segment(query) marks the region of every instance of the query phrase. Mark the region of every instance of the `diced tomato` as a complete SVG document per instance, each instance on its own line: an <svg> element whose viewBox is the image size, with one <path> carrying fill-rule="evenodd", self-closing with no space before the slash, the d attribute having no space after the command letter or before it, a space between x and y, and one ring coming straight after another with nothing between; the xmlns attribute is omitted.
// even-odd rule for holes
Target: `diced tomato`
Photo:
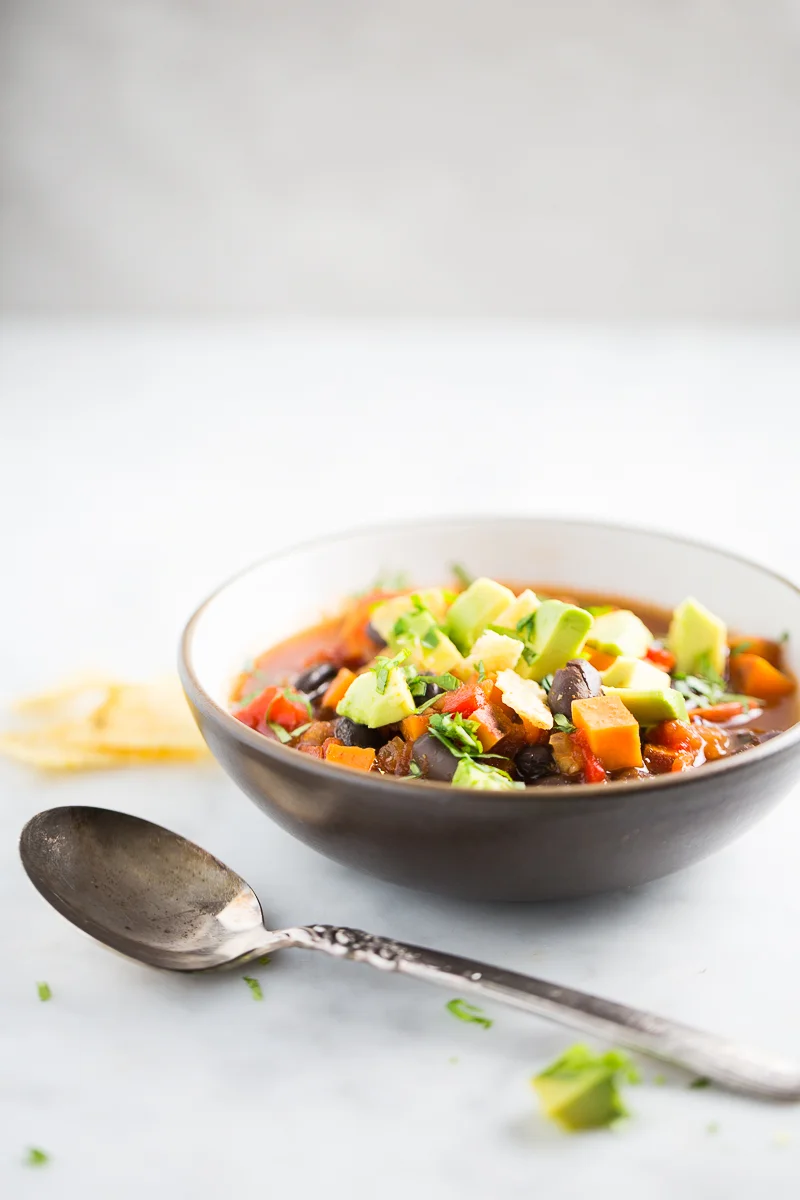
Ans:
<svg viewBox="0 0 800 1200"><path fill-rule="evenodd" d="M605 782L607 777L601 762L590 748L588 737L583 730L576 730L571 736L573 743L579 750L583 761L582 766L585 782L590 783L598 783Z"/></svg>
<svg viewBox="0 0 800 1200"><path fill-rule="evenodd" d="M697 722L694 727L699 736L703 739L705 757L709 762L725 756L728 752L730 747L730 739L725 730L714 724L707 725L702 722Z"/></svg>
<svg viewBox="0 0 800 1200"><path fill-rule="evenodd" d="M437 707L443 712L450 713L460 712L463 716L468 716L474 712L476 708L481 707L486 703L486 691L482 683L477 678L448 693Z"/></svg>
<svg viewBox="0 0 800 1200"><path fill-rule="evenodd" d="M691 751L695 754L703 748L703 741L698 732L685 722L677 720L669 720L661 723L650 731L649 738L650 743L676 750Z"/></svg>
<svg viewBox="0 0 800 1200"><path fill-rule="evenodd" d="M676 658L671 652L662 647L651 645L646 652L645 658L670 673L674 670L676 663Z"/></svg>
<svg viewBox="0 0 800 1200"><path fill-rule="evenodd" d="M644 762L651 773L657 775L661 774L679 772L687 769L694 764L694 756L692 752L649 743L645 743L643 751Z"/></svg>
<svg viewBox="0 0 800 1200"><path fill-rule="evenodd" d="M291 689L286 689L275 686L269 686L244 707L235 712L236 718L249 727L255 729L260 725L275 722L290 732L308 721L309 713L307 702L297 693L293 693Z"/></svg>

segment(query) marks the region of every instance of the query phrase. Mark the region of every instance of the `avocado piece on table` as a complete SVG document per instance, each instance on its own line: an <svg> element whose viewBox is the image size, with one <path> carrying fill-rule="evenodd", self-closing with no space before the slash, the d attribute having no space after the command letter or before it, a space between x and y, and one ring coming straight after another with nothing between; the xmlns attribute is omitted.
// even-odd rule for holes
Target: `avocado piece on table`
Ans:
<svg viewBox="0 0 800 1200"><path fill-rule="evenodd" d="M476 762L466 756L461 758L452 779L453 786L485 790L518 790L524 788L524 784L515 782L505 773L494 768Z"/></svg>
<svg viewBox="0 0 800 1200"><path fill-rule="evenodd" d="M724 622L692 597L688 597L674 610L668 636L668 646L676 659L676 670L685 673L702 672L703 665L710 666L717 674L722 675L725 669L727 654L727 628Z"/></svg>
<svg viewBox="0 0 800 1200"><path fill-rule="evenodd" d="M604 694L617 696L642 727L646 727L657 724L665 720L675 720L688 721L688 716L685 699L681 693L674 689L641 691L627 688L621 688L604 686Z"/></svg>
<svg viewBox="0 0 800 1200"><path fill-rule="evenodd" d="M640 691L667 690L672 686L669 674L652 663L642 659L623 655L618 657L605 671L601 672L601 680L604 685L631 689Z"/></svg>
<svg viewBox="0 0 800 1200"><path fill-rule="evenodd" d="M585 609L556 600L546 600L537 608L532 646L535 656L532 663L519 662L516 669L525 678L541 681L545 676L553 673L578 654L592 625L592 616Z"/></svg>
<svg viewBox="0 0 800 1200"><path fill-rule="evenodd" d="M444 620L447 608L447 603L443 590L438 587L404 594L379 603L370 613L370 624L386 643L391 642L393 629L397 622L403 616L419 611L414 599L418 599L424 609L429 611L434 622Z"/></svg>
<svg viewBox="0 0 800 1200"><path fill-rule="evenodd" d="M572 1047L556 1062L531 1080L546 1115L568 1130L573 1131L607 1126L627 1114L618 1089L619 1077L626 1077L633 1083L638 1077L629 1059L622 1053L613 1050L601 1055L594 1054L588 1047L577 1045Z"/></svg>
<svg viewBox="0 0 800 1200"><path fill-rule="evenodd" d="M638 658L643 657L654 638L651 632L640 618L630 610L618 609L596 617L587 639L588 644L608 654Z"/></svg>
<svg viewBox="0 0 800 1200"><path fill-rule="evenodd" d="M416 703L408 685L405 673L398 667L388 669L385 691L379 692L379 673L374 670L368 670L354 679L336 709L337 714L372 729L398 722L416 712Z"/></svg>
<svg viewBox="0 0 800 1200"><path fill-rule="evenodd" d="M477 579L454 600L448 612L445 631L462 654L466 654L488 624L494 623L500 613L515 601L516 597L510 589L487 577L482 577Z"/></svg>

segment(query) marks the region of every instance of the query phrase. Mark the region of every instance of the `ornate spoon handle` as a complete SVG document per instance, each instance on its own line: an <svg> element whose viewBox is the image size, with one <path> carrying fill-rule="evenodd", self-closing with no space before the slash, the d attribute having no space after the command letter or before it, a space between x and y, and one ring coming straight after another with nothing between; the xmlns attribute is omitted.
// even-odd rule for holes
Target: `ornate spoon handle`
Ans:
<svg viewBox="0 0 800 1200"><path fill-rule="evenodd" d="M631 1049L686 1068L731 1089L769 1099L800 1100L800 1072L787 1063L725 1039L658 1016L576 990L472 960L398 942L351 928L316 925L282 931L284 944L322 951L333 956L361 962L385 971L395 971L463 993L471 993L487 1000L497 1000L607 1040L612 1039Z"/></svg>

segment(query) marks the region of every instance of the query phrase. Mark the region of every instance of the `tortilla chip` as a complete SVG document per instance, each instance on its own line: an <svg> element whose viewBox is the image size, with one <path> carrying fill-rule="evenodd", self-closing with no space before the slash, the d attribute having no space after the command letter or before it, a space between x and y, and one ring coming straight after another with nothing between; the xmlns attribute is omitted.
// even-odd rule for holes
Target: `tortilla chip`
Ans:
<svg viewBox="0 0 800 1200"><path fill-rule="evenodd" d="M51 691L26 698L16 707L28 715L40 716L58 714L62 717L72 713L79 700L84 711L79 719L51 722L32 729L0 735L0 752L20 762L48 770L80 770L168 761L190 761L205 757L209 752L195 724L178 680L172 677L151 684L126 684L96 677L85 678ZM88 700L94 700L91 708L85 712Z"/></svg>
<svg viewBox="0 0 800 1200"><path fill-rule="evenodd" d="M87 740L93 750L115 753L136 753L150 757L173 757L196 758L209 752L195 724L178 680L169 678L157 683L113 686L105 702L94 713L91 720L91 735Z"/></svg>
<svg viewBox="0 0 800 1200"><path fill-rule="evenodd" d="M61 735L65 728L52 726L47 729L0 734L0 752L16 761L45 770L78 770L106 768L121 765L121 757L93 750L84 746L73 745Z"/></svg>

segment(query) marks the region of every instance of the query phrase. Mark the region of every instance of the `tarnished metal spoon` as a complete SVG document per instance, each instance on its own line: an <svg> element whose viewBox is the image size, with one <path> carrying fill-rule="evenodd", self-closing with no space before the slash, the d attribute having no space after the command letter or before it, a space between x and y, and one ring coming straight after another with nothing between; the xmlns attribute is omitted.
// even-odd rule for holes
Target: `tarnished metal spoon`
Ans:
<svg viewBox="0 0 800 1200"><path fill-rule="evenodd" d="M510 1005L688 1069L727 1088L763 1097L784 1100L800 1100L800 1070L733 1042L627 1006L501 968L342 927L315 925L267 931L257 896L241 878L207 852L177 834L134 816L92 807L60 807L38 814L23 828L20 845L21 859L30 879L47 901L71 922L111 948L150 966L183 971L201 971L245 963L259 956L292 947L314 950L448 987L452 991Z"/></svg>

